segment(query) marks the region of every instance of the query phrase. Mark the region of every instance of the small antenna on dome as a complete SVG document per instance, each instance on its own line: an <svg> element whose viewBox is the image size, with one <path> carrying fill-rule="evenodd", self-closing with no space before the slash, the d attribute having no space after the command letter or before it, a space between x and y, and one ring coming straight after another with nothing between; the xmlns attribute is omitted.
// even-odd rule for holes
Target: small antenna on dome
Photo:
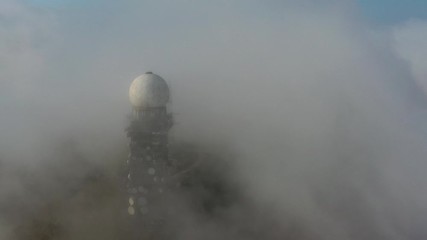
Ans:
<svg viewBox="0 0 427 240"><path fill-rule="evenodd" d="M145 73L147 74L153 74L153 72L149 71L147 72Z"/></svg>

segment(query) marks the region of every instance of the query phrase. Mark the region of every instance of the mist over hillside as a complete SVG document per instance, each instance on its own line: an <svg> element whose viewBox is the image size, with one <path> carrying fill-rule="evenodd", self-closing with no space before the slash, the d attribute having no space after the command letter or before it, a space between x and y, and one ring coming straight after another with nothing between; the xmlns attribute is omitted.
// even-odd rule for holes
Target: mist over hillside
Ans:
<svg viewBox="0 0 427 240"><path fill-rule="evenodd" d="M425 58L426 22L421 20L385 28L372 27L362 16L354 1L221 1L105 1L101 3L68 7L40 8L23 1L3 0L0 6L0 39L0 239L121 239L118 174L128 154L128 140L125 133L130 107L127 96L130 81L145 71L157 72L168 82L172 95L170 109L176 120L170 138L173 157L183 165L201 155L201 163L186 176L183 189L175 201L182 211L176 217L177 239L424 239L427 235L424 225L427 219L427 180L425 176L427 132Z"/></svg>

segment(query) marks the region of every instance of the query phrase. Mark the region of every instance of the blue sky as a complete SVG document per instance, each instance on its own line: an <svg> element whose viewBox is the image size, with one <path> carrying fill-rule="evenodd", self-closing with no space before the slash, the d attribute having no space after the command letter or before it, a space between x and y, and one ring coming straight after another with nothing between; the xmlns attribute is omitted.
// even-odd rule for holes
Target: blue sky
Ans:
<svg viewBox="0 0 427 240"><path fill-rule="evenodd" d="M386 24L386 25L399 23L411 19L427 19L427 0L358 0L361 7L362 13L372 22L379 24Z"/></svg>
<svg viewBox="0 0 427 240"><path fill-rule="evenodd" d="M102 0L24 0L22 1L28 2L33 5L36 6L40 7L59 8L74 6L89 6L101 2L102 4Z"/></svg>
<svg viewBox="0 0 427 240"><path fill-rule="evenodd" d="M391 25L403 22L410 19L427 19L427 0L357 0L358 3L361 9L362 14L372 23L382 25ZM96 3L103 2L98 0L58 0L24 0L38 6L59 8L73 6L73 7L85 5L92 5Z"/></svg>

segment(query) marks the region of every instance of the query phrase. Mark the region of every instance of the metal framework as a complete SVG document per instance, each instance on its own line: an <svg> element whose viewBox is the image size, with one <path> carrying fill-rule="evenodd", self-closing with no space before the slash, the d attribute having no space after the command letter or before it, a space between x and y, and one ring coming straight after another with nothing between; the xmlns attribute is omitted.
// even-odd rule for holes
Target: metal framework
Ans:
<svg viewBox="0 0 427 240"><path fill-rule="evenodd" d="M164 239L165 232L164 228L168 213L168 208L165 200L173 187L172 181L170 181L172 174L172 164L169 159L168 142L168 133L173 124L172 115L168 113L166 107L158 107L154 108L147 108L143 110L134 110L130 125L127 129L127 135L130 139L129 148L130 152L127 161L125 172L123 176L127 199L128 230L132 239Z"/></svg>

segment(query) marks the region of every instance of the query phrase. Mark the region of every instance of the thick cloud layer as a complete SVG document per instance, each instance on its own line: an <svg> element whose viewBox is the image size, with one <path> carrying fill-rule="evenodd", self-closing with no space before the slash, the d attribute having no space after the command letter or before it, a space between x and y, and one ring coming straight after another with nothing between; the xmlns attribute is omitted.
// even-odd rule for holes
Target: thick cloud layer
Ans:
<svg viewBox="0 0 427 240"><path fill-rule="evenodd" d="M246 196L256 203L261 212L275 212L278 216L278 229L291 229L294 223L305 231L303 239L418 239L427 234L424 229L427 186L423 171L426 164L425 99L422 76L423 61L418 50L423 48L413 43L423 31L409 24L398 27L395 35L372 30L359 15L355 3L330 1L267 1L263 3L252 1L127 1L123 3L108 0L97 5L50 10L8 1L0 3L0 13L6 24L0 28L0 36L10 36L0 40L1 62L7 63L0 74L2 80L1 130L6 132L0 141L4 162L14 161L20 166L36 166L34 171L44 171L49 154L55 155L57 138L71 135L86 158L105 168L115 161L111 159L126 142L123 131L128 110L127 89L132 78L145 71L154 71L169 81L173 96L171 107L176 114L176 123L171 140L193 142L206 146L226 146L235 152L233 175ZM200 227L190 214L183 236L216 236L222 240L227 234L222 227L209 222ZM8 196L20 187L11 187L9 182L1 193ZM56 160L59 166L67 161L58 156ZM85 174L82 169L70 175ZM242 211L236 210L230 214L241 215ZM70 232L82 233L71 226ZM11 228L6 220L3 228Z"/></svg>

